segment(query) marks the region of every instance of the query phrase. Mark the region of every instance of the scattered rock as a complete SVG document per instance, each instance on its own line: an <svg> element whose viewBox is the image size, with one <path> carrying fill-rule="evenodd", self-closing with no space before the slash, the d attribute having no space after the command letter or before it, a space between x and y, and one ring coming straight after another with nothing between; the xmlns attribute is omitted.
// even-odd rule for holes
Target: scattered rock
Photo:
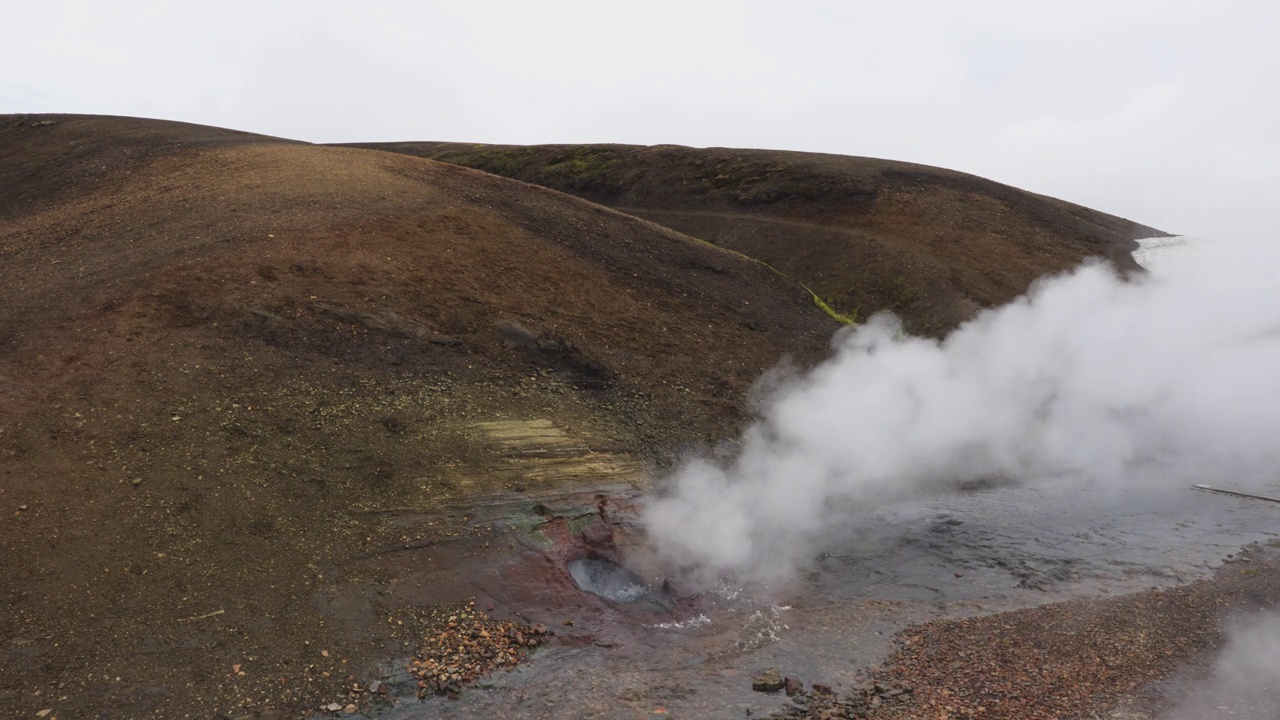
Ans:
<svg viewBox="0 0 1280 720"><path fill-rule="evenodd" d="M342 710L343 706L339 703L334 702L329 704L322 708L323 709L333 712L337 712Z"/></svg>
<svg viewBox="0 0 1280 720"><path fill-rule="evenodd" d="M29 506L26 504L21 504L18 508L20 512L24 512L27 511Z"/></svg>
<svg viewBox="0 0 1280 720"><path fill-rule="evenodd" d="M761 692L775 692L784 688L784 680L777 668L770 667L761 672L754 677L752 686L753 690Z"/></svg>
<svg viewBox="0 0 1280 720"><path fill-rule="evenodd" d="M832 688L827 685L818 683L814 683L812 686L813 691L818 694L829 695L833 694Z"/></svg>
<svg viewBox="0 0 1280 720"><path fill-rule="evenodd" d="M349 715L357 713L358 707L354 704L348 704L342 709L343 713Z"/></svg>
<svg viewBox="0 0 1280 720"><path fill-rule="evenodd" d="M539 336L515 320L501 320L495 324L504 343L511 347L528 347L535 346Z"/></svg>
<svg viewBox="0 0 1280 720"><path fill-rule="evenodd" d="M800 690L803 688L803 683L796 679L787 676L784 681L784 687L785 693L788 697L793 696Z"/></svg>

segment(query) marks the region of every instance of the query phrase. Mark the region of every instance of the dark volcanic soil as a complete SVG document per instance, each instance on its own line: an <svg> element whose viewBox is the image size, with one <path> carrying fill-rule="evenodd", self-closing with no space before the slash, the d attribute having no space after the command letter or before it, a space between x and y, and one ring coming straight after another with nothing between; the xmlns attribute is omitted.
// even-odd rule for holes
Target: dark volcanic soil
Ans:
<svg viewBox="0 0 1280 720"><path fill-rule="evenodd" d="M581 145L506 146L453 143L407 142L352 145L442 160L556 189L639 216L762 261L811 288L839 313L864 319L885 309L900 315L909 331L940 336L984 308L1005 303L1024 292L1038 277L1071 269L1088 257L1102 257L1129 271L1136 239L1164 235L1160 231L1117 217L966 174L938 168L886 160L811 153L671 146Z"/></svg>

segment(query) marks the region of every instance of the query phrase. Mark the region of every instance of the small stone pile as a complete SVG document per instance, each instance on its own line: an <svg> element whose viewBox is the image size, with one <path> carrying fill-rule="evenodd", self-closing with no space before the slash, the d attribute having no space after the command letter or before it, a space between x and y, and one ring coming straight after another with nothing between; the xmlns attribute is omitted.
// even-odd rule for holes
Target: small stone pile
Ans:
<svg viewBox="0 0 1280 720"><path fill-rule="evenodd" d="M908 701L912 692L911 688L883 685L878 683L865 687L856 688L842 696L834 692L830 687L816 683L808 691L797 681L787 678L785 688L792 699L785 708L770 716L776 720L859 720L880 717L879 711Z"/></svg>
<svg viewBox="0 0 1280 720"><path fill-rule="evenodd" d="M429 693L444 694L457 694L461 688L497 668L515 666L524 658L529 650L543 644L551 634L546 626L539 624L529 626L510 621L499 621L478 610L473 600L464 606L436 609L423 618L431 629L418 652L413 657L407 668L418 680L418 693L420 697Z"/></svg>

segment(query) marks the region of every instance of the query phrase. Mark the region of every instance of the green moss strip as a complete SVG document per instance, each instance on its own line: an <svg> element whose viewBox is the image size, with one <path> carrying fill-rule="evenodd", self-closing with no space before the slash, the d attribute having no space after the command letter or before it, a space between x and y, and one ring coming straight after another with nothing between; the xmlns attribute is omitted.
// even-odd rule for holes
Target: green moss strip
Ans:
<svg viewBox="0 0 1280 720"><path fill-rule="evenodd" d="M836 321L846 325L852 325L856 324L856 313L844 314L835 310L819 296L806 286L801 283L797 283L811 294L813 301L823 312Z"/></svg>

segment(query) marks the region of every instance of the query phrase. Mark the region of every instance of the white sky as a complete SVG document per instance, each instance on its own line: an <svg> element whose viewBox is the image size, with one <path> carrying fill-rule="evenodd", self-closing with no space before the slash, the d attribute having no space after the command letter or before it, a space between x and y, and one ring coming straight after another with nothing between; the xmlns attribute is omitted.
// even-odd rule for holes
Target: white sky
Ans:
<svg viewBox="0 0 1280 720"><path fill-rule="evenodd" d="M1210 236L1269 232L1271 206L1280 196L1280 3L1266 0L1075 0L1047 3L1034 0L760 1L649 0L643 3L554 0L511 2L283 2L226 0L215 2L6 0L0 37L0 111L119 114L184 120L314 141L447 140L504 143L577 142L667 143L807 150L902 159L958 169L1106 210L1172 231Z"/></svg>

